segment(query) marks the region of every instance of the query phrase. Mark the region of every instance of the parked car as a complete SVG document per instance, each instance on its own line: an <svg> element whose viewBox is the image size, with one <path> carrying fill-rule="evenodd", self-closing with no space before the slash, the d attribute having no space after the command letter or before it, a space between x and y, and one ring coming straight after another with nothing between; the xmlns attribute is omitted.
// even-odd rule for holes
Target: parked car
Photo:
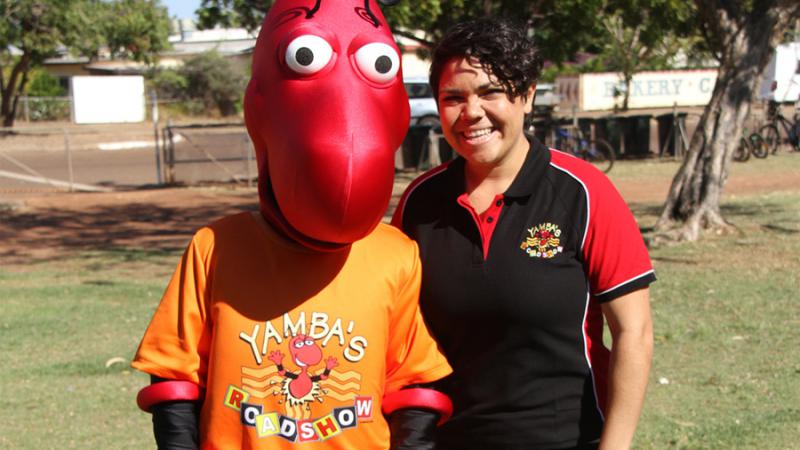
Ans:
<svg viewBox="0 0 800 450"><path fill-rule="evenodd" d="M547 114L557 110L561 99L559 95L555 93L555 85L551 83L538 83L536 87L534 103L535 113L538 114Z"/></svg>
<svg viewBox="0 0 800 450"><path fill-rule="evenodd" d="M428 77L409 77L404 79L404 83L409 100L411 113L411 125L425 125L433 127L439 126L439 118L438 114L437 103L433 96L433 92L428 82Z"/></svg>

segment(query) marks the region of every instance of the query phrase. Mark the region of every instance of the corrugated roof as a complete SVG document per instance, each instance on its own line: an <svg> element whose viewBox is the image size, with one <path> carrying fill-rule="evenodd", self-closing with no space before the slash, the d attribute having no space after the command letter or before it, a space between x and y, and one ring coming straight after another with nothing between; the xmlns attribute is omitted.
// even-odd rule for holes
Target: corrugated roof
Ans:
<svg viewBox="0 0 800 450"><path fill-rule="evenodd" d="M209 51L215 50L221 54L226 55L238 54L251 52L256 43L256 39L242 39L240 40L214 41L198 42L177 42L172 44L173 49L162 52L161 55L166 56L183 56L199 54Z"/></svg>

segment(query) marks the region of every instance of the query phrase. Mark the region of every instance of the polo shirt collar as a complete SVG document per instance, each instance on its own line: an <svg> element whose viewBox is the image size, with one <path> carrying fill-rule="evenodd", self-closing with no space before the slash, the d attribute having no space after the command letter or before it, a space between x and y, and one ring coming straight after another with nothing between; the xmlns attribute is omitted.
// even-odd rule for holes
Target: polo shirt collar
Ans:
<svg viewBox="0 0 800 450"><path fill-rule="evenodd" d="M527 197L533 194L543 179L551 159L551 155L549 149L534 137L526 136L530 144L530 147L525 160L514 180L504 194L504 197L517 198Z"/></svg>
<svg viewBox="0 0 800 450"><path fill-rule="evenodd" d="M520 198L527 197L534 193L539 184L543 179L551 159L549 148L544 145L534 137L526 135L530 145L523 165L510 186L503 194L503 198ZM448 194L456 199L463 193L466 185L465 174L465 159L459 156L448 165L447 172L453 177L448 185L454 189Z"/></svg>

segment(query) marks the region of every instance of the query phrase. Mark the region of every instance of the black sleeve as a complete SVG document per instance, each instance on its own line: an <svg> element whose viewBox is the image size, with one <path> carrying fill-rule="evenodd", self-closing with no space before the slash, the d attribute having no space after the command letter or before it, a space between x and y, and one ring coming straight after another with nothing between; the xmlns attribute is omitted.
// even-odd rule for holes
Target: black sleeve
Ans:
<svg viewBox="0 0 800 450"><path fill-rule="evenodd" d="M428 450L435 449L435 435L440 417L439 413L431 410L419 408L405 408L393 412L387 419L390 427L391 439L391 445L390 450ZM446 379L428 383L407 385L401 389L421 388L440 390Z"/></svg>
<svg viewBox="0 0 800 450"><path fill-rule="evenodd" d="M431 450L435 448L435 432L439 418L439 414L428 410L408 408L398 410L392 413L388 419L390 427L391 439L391 450Z"/></svg>
<svg viewBox="0 0 800 450"><path fill-rule="evenodd" d="M173 401L156 404L151 408L154 434L158 450L193 450L199 448L199 407L198 402L188 401ZM161 382L166 380L152 376L151 383Z"/></svg>

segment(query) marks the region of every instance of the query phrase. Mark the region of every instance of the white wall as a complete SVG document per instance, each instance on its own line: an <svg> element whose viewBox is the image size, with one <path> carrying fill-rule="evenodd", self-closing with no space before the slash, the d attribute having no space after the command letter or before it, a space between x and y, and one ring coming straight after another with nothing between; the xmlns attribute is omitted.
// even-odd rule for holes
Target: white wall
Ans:
<svg viewBox="0 0 800 450"><path fill-rule="evenodd" d="M404 77L428 77L430 65L430 61L420 59L414 52L407 52L402 54L402 68Z"/></svg>
<svg viewBox="0 0 800 450"><path fill-rule="evenodd" d="M707 70L685 70L641 72L634 75L630 88L629 108L651 108L672 107L675 103L679 106L692 106L705 105L710 101L717 75L717 69ZM615 88L621 91L625 87L618 73L595 73L580 75L581 103L580 107L582 111L603 110L611 110L622 105L622 96L614 97Z"/></svg>
<svg viewBox="0 0 800 450"><path fill-rule="evenodd" d="M781 102L797 102L800 98L800 42L779 45L776 49L775 53L765 71L762 81L760 95L761 99L769 99ZM774 80L775 90L771 90Z"/></svg>
<svg viewBox="0 0 800 450"><path fill-rule="evenodd" d="M145 118L145 99L144 78L140 76L76 76L71 78L72 112L73 121L78 124L122 123L135 122L143 122Z"/></svg>

